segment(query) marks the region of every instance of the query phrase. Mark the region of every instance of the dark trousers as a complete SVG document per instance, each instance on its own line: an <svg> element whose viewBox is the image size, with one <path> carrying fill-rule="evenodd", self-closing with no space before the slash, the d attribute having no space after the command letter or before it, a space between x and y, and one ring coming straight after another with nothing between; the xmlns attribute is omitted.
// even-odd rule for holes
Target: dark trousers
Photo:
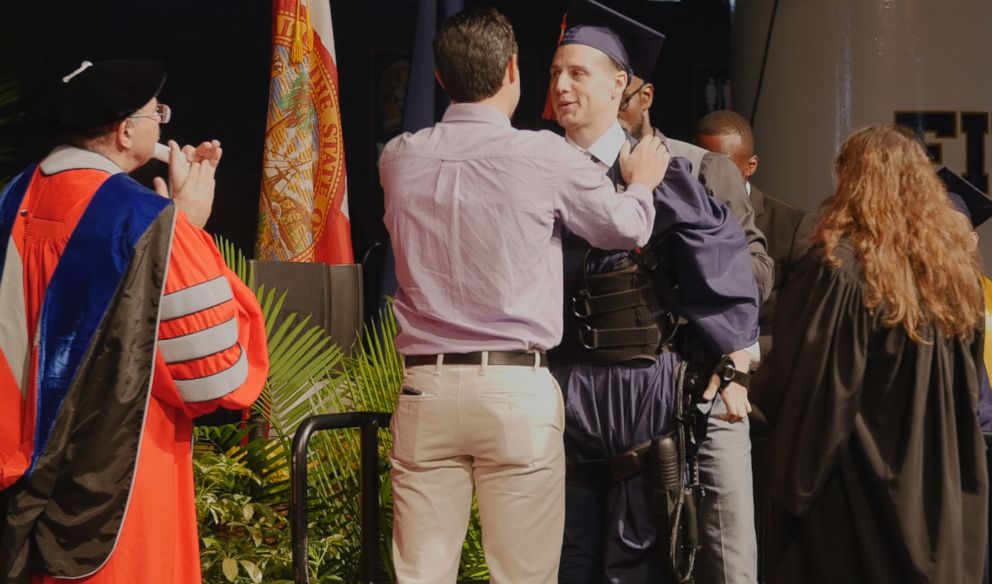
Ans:
<svg viewBox="0 0 992 584"><path fill-rule="evenodd" d="M597 489L591 486L566 485L566 508L563 546L558 578L559 584L597 584L603 581L603 564L604 538L607 527L604 511L605 489Z"/></svg>
<svg viewBox="0 0 992 584"><path fill-rule="evenodd" d="M661 551L655 543L655 528L648 510L644 475L637 475L617 485L599 487L570 484L566 485L566 508L562 555L559 567L559 584L665 584L670 582L669 573ZM633 516L624 512L630 507L638 510Z"/></svg>
<svg viewBox="0 0 992 584"><path fill-rule="evenodd" d="M644 474L639 474L619 483L609 484L605 479L586 476L577 479L571 470L567 470L565 516L562 556L559 566L559 583L663 584L669 581L662 556L657 550L655 520L648 499ZM674 384L679 358L671 353L662 353L650 367L585 365L575 364L553 367L552 371L564 390L566 406L565 452L573 461L594 465L607 461L634 445L664 434L671 425L674 408Z"/></svg>

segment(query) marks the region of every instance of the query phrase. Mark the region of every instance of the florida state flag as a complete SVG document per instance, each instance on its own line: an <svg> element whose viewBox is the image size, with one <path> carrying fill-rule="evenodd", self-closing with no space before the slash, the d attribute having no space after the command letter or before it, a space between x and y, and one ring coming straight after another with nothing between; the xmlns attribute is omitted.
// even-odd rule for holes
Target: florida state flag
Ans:
<svg viewBox="0 0 992 584"><path fill-rule="evenodd" d="M346 174L330 4L327 0L274 0L274 31L270 94L265 143L256 258L262 260L295 261L319 261L331 264L353 263L347 200Z"/></svg>

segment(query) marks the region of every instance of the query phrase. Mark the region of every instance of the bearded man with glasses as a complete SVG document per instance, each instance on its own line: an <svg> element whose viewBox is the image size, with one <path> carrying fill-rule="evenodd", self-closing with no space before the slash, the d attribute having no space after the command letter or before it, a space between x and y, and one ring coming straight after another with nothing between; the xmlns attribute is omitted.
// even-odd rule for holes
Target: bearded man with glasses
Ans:
<svg viewBox="0 0 992 584"><path fill-rule="evenodd" d="M223 153L217 140L183 148L170 141L171 201L165 180L156 177L154 192L127 175L148 163L172 110L156 100L166 78L162 62L129 60L86 63L62 79L47 111L47 122L62 135L62 143L38 164L29 166L0 193L0 582L15 584L61 582L171 584L197 584L201 579L191 457L192 419L221 407L244 409L258 397L269 368L264 325L255 295L226 267L210 235L203 230L212 208L215 169Z"/></svg>
<svg viewBox="0 0 992 584"><path fill-rule="evenodd" d="M655 88L653 84L645 80L653 72L635 69L630 82L619 105L618 119L625 130L638 139L653 135L660 137L666 144L672 156L686 158L691 162L693 176L703 183L712 196L729 207L744 229L751 253L752 264L762 303L772 291L774 281L774 262L768 254L765 235L755 226L754 212L739 172L731 160L723 155L709 151L690 143L666 137L660 130L651 125L650 114Z"/></svg>

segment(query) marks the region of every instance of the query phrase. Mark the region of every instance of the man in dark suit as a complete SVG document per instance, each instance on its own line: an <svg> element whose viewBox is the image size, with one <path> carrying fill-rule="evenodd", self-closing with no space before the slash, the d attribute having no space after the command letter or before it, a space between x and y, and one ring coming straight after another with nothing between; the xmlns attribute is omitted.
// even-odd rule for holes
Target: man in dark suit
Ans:
<svg viewBox="0 0 992 584"><path fill-rule="evenodd" d="M793 267L809 248L809 239L816 224L816 213L808 213L770 196L751 184L750 179L758 170L759 158L755 153L752 129L748 121L738 114L728 110L719 110L706 115L697 122L694 141L698 145L710 151L726 154L741 172L754 212L755 225L766 236L768 252L775 262L775 275L772 293L761 307L759 319L761 334L759 339L762 357L771 350L772 337L772 325L777 293L787 282Z"/></svg>

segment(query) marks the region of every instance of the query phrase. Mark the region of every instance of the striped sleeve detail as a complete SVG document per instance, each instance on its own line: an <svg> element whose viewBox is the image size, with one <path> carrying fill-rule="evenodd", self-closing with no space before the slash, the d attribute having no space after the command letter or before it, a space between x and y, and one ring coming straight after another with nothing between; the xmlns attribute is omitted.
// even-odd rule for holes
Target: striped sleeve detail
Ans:
<svg viewBox="0 0 992 584"><path fill-rule="evenodd" d="M180 398L187 403L210 401L234 392L245 380L248 374L248 365L243 348L239 343L240 327L238 308L230 281L223 275L190 284L163 297L163 317L159 329L158 350L175 383ZM189 274L183 274L187 280L192 279Z"/></svg>
<svg viewBox="0 0 992 584"><path fill-rule="evenodd" d="M208 309L233 299L233 294L229 281L222 275L210 280L181 289L163 296L161 310L161 320L166 321L176 319Z"/></svg>
<svg viewBox="0 0 992 584"><path fill-rule="evenodd" d="M6 360L9 371L13 377L12 381L23 398L26 388L26 377L28 369L29 341L24 291L23 269L20 255L14 241L10 240L7 246L5 259L0 276L0 346L0 359Z"/></svg>
<svg viewBox="0 0 992 584"><path fill-rule="evenodd" d="M182 336L161 340L158 345L166 362L170 364L202 358L231 349L237 344L238 336L238 324L235 317L216 325Z"/></svg>
<svg viewBox="0 0 992 584"><path fill-rule="evenodd" d="M249 371L247 356L242 347L237 344L240 355L233 365L219 372L208 376L190 379L176 379L175 384L185 402L194 403L214 400L224 396L238 389L247 379Z"/></svg>

